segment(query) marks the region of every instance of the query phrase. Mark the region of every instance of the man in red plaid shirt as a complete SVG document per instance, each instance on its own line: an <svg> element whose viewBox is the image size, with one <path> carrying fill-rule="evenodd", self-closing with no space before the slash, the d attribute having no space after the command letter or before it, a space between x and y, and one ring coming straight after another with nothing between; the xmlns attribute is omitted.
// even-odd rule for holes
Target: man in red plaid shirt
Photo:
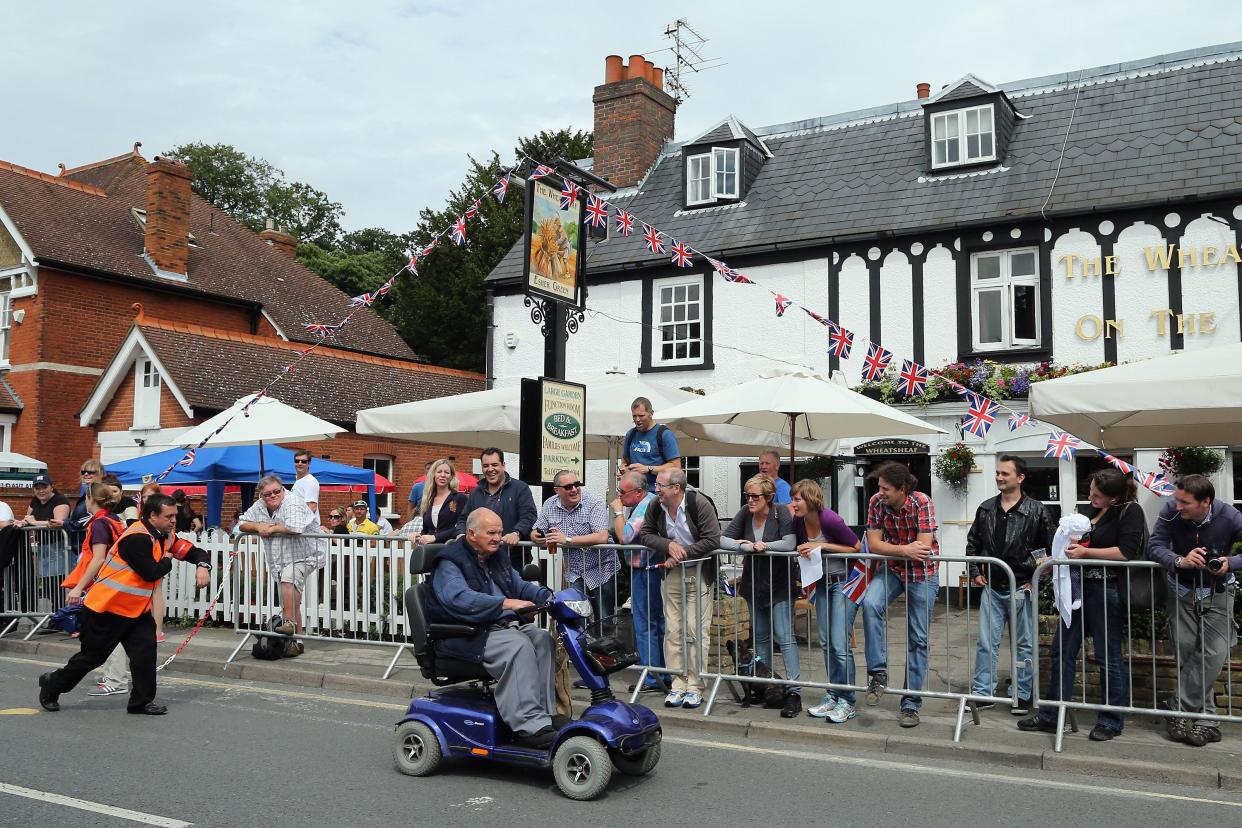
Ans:
<svg viewBox="0 0 1242 828"><path fill-rule="evenodd" d="M936 537L937 524L933 504L928 496L916 490L918 480L903 463L887 462L870 474L879 487L869 502L866 527L869 552L902 559L884 563L873 574L862 604L868 677L866 704L877 705L888 684L886 622L887 607L903 592L907 594L907 648L905 688L910 691L923 689L928 667L928 634L938 589L938 564L932 559L940 553ZM901 699L900 726L910 728L918 725L922 697L906 694Z"/></svg>

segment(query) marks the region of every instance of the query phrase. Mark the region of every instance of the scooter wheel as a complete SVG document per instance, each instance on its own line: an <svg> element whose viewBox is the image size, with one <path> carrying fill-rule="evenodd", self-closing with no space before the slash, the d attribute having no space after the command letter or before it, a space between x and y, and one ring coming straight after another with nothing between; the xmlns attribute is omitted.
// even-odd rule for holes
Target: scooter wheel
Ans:
<svg viewBox="0 0 1242 828"><path fill-rule="evenodd" d="M618 771L627 776L642 776L652 772L659 760L661 752L661 743L656 743L640 753L629 756L625 756L619 752L612 752L612 760Z"/></svg>
<svg viewBox="0 0 1242 828"><path fill-rule="evenodd" d="M558 748L553 758L552 767L555 782L564 795L575 800L590 800L600 795L611 781L612 765L607 749L593 738L585 736L576 736L568 739Z"/></svg>
<svg viewBox="0 0 1242 828"><path fill-rule="evenodd" d="M442 761L442 754L439 742L433 731L422 722L410 721L401 724L396 730L393 741L393 758L398 770L404 774L412 776L426 776L436 771Z"/></svg>

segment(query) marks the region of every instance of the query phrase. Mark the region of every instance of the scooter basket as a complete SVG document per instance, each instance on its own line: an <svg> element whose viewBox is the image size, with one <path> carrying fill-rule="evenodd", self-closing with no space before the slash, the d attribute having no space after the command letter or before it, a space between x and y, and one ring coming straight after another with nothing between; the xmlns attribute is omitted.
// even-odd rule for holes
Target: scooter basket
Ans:
<svg viewBox="0 0 1242 828"><path fill-rule="evenodd" d="M592 638L586 641L584 649L586 655L591 664L600 675L607 675L624 669L638 663L638 654L612 636L599 638Z"/></svg>

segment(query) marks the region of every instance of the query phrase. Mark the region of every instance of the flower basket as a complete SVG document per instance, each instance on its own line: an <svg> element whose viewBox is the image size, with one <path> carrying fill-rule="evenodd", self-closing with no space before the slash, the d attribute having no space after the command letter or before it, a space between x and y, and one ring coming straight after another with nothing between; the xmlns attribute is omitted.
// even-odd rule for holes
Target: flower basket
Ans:
<svg viewBox="0 0 1242 828"><path fill-rule="evenodd" d="M1220 470L1224 463L1224 458L1220 452L1208 448L1196 446L1176 446L1166 448L1159 458L1159 465L1163 473L1171 479L1178 480L1187 475L1194 474L1210 475Z"/></svg>
<svg viewBox="0 0 1242 828"><path fill-rule="evenodd" d="M934 464L934 471L935 475L957 492L962 494L967 486L968 476L974 466L975 454L965 443L959 442L948 448L938 455Z"/></svg>

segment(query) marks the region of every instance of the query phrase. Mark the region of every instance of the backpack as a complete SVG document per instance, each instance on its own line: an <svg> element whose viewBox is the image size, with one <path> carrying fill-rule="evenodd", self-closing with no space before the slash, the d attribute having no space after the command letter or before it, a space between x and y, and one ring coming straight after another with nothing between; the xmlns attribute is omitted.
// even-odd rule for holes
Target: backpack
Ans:
<svg viewBox="0 0 1242 828"><path fill-rule="evenodd" d="M662 424L657 424L655 430L655 435L654 442L661 459L661 463L668 462L669 458L663 456L662 440L664 433L668 431L667 427ZM630 459L630 450L633 440L637 432L637 428L632 428L626 432L621 458Z"/></svg>
<svg viewBox="0 0 1242 828"><path fill-rule="evenodd" d="M256 660L280 660L284 655L288 640L287 636L273 636L265 635L259 637L252 647L251 654ZM284 623L283 619L278 613L264 620L261 628L266 632L275 632L276 628Z"/></svg>

